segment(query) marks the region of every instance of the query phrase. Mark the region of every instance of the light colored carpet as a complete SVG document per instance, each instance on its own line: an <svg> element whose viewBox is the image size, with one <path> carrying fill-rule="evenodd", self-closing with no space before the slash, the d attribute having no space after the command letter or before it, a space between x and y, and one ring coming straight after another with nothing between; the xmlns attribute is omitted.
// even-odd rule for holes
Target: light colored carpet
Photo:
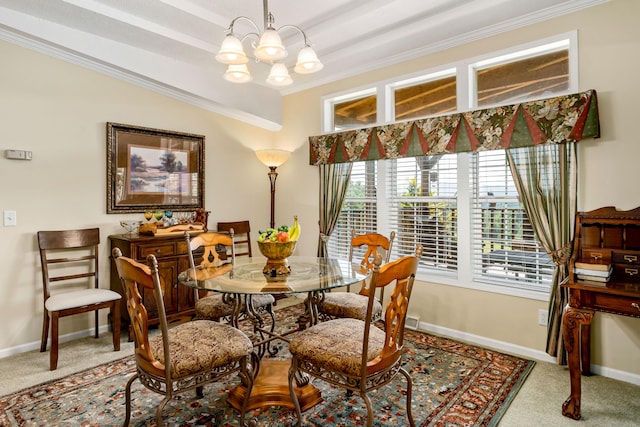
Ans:
<svg viewBox="0 0 640 427"><path fill-rule="evenodd" d="M604 426L635 427L640 426L640 387L600 376L583 377L582 386L582 419L576 422L561 415L561 404L569 394L569 376L567 368L546 362L538 362L500 422L499 427L524 427L528 426L561 427L600 427ZM113 360L131 355L133 351L133 343L127 342L124 336L120 352L114 352L109 334L103 333L97 341L90 337L60 345L59 366L56 371L49 371L49 352L42 353L35 351L0 359L0 395L5 395ZM285 300L278 301L278 308L301 301L294 298L289 301Z"/></svg>

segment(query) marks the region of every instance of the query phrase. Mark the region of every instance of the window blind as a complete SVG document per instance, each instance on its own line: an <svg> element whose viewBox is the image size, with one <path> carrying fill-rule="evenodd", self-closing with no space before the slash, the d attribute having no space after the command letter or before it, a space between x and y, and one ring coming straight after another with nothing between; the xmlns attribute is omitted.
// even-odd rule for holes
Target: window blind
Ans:
<svg viewBox="0 0 640 427"><path fill-rule="evenodd" d="M457 169L456 155L440 155L397 159L392 161L387 171L388 201L387 205L389 229L397 231L393 252L398 258L414 252L417 244L423 245L423 253L420 263L421 268L445 273L453 273L457 268L457 211L456 207Z"/></svg>
<svg viewBox="0 0 640 427"><path fill-rule="evenodd" d="M358 234L373 233L377 232L376 168L376 161L358 162L353 164L349 185L337 224L327 244L330 257L348 259L352 229Z"/></svg>
<svg viewBox="0 0 640 427"><path fill-rule="evenodd" d="M473 272L474 280L483 281L534 290L548 290L553 272L553 265L543 248L538 243L529 220L521 204L508 167L504 150L489 151L474 153L471 160L473 193L472 208L472 240Z"/></svg>

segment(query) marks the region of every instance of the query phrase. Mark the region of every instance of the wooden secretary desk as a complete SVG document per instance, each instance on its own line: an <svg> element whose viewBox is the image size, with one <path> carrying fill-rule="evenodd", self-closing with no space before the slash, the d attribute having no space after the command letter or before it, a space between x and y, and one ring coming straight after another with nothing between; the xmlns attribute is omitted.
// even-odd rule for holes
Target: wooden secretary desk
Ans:
<svg viewBox="0 0 640 427"><path fill-rule="evenodd" d="M581 390L581 374L590 375L590 328L595 311L603 312L640 318L640 208L621 212L614 207L605 207L588 212L579 212L576 217L574 245L570 266L569 278L561 285L569 290L569 302L564 311L562 320L564 341L567 351L571 385L571 393L562 406L563 415L576 420L580 418ZM579 280L574 270L576 262L612 264L612 272L608 282L585 280Z"/></svg>

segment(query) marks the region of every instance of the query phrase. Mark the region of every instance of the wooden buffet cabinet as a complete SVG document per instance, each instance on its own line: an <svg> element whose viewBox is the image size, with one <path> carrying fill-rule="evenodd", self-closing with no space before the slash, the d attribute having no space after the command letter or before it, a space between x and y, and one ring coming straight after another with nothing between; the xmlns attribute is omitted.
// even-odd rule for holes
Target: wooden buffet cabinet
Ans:
<svg viewBox="0 0 640 427"><path fill-rule="evenodd" d="M159 236L131 234L109 235L110 249L109 254L115 247L119 248L124 256L129 257L146 264L146 257L152 253L157 259L160 275L165 286L163 290L165 307L167 319L170 323L190 320L194 313L194 290L179 284L178 277L179 273L189 268L188 247L183 233ZM149 313L150 325L158 323L156 304L151 293L145 293L142 298ZM117 273L114 261L110 255L110 289L123 294L122 284ZM130 322L127 309L125 305L126 299L122 297L121 320L123 327L129 327L129 336L131 340Z"/></svg>
<svg viewBox="0 0 640 427"><path fill-rule="evenodd" d="M576 217L574 245L570 266L569 278L561 285L569 290L569 302L563 312L563 337L567 351L571 385L571 393L562 406L562 415L575 419L580 419L581 389L581 374L590 375L590 334L591 324L595 311L603 312L640 318L640 207L629 211L619 211L612 207L604 207L590 212L579 212ZM578 279L574 271L575 263L579 261L612 264L613 269L609 282L601 282Z"/></svg>

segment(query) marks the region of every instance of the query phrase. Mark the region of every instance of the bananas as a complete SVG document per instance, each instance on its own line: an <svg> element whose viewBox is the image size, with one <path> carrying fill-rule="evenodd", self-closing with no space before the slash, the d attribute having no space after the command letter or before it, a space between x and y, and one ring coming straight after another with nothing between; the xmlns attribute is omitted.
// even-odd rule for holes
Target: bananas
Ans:
<svg viewBox="0 0 640 427"><path fill-rule="evenodd" d="M289 240L292 241L297 241L299 237L301 229L299 224L297 214L295 217L294 215L294 220L293 225L289 227Z"/></svg>

